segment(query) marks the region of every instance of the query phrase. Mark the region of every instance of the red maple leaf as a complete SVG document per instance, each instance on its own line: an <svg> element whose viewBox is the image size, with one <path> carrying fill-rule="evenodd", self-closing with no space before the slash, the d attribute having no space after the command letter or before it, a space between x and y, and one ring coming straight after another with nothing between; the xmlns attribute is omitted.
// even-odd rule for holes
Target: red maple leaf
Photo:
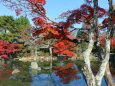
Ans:
<svg viewBox="0 0 115 86"><path fill-rule="evenodd" d="M1 41L0 46L0 57L3 58L7 59L9 54L10 54L14 52L20 51L21 47L20 44L12 44L14 43L11 44L6 42L2 40L0 40Z"/></svg>
<svg viewBox="0 0 115 86"><path fill-rule="evenodd" d="M59 40L55 43L54 44L54 50L52 50L56 53L65 55L70 57L74 55L73 49L74 51L75 47L74 43L67 40Z"/></svg>
<svg viewBox="0 0 115 86"><path fill-rule="evenodd" d="M5 55L1 55L1 59L2 58L8 59L8 55L4 54Z"/></svg>
<svg viewBox="0 0 115 86"><path fill-rule="evenodd" d="M46 1L44 0L29 0L30 2L35 3L39 3L43 5L47 4L46 3Z"/></svg>
<svg viewBox="0 0 115 86"><path fill-rule="evenodd" d="M33 17L33 21L34 21L36 25L41 26L43 26L46 22L43 18L39 17L35 17L34 19Z"/></svg>

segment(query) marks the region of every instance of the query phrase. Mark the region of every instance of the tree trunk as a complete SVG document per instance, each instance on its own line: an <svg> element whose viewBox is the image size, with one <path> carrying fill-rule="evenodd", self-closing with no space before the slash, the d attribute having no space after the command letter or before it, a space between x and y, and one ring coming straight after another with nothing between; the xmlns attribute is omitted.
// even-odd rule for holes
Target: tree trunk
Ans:
<svg viewBox="0 0 115 86"><path fill-rule="evenodd" d="M108 22L108 32L107 32L107 38L110 39L113 36L114 29L113 29L113 24L112 24L112 15L113 15L113 12L112 11L113 11L113 5L112 4L113 3L113 0L108 0L109 3L109 22ZM110 69L109 69L109 63L107 64L107 66L106 66L106 72L105 73L107 80L109 84L109 86L115 86L115 83L113 83L113 78L112 78L111 72L110 72ZM108 52L108 55L109 55L108 59L110 58L110 49L107 49L107 46L106 46L106 56ZM108 45L109 47L110 48L110 44L107 44L107 42L106 42L106 45ZM107 41L107 39L106 40ZM109 40L110 41L110 40ZM109 61L108 61L109 62Z"/></svg>
<svg viewBox="0 0 115 86"><path fill-rule="evenodd" d="M50 53L50 72L52 72L52 68L53 58L52 52L52 48L50 47L49 49Z"/></svg>
<svg viewBox="0 0 115 86"><path fill-rule="evenodd" d="M96 76L96 79L97 83L96 81L97 85L97 86L101 86L102 79L105 73L107 64L108 64L110 56L110 39L106 39L106 49L105 58L102 62L98 72Z"/></svg>
<svg viewBox="0 0 115 86"><path fill-rule="evenodd" d="M113 82L113 78L110 71L109 66L109 64L107 64L105 75L106 78L108 83L108 86L115 86L115 83Z"/></svg>
<svg viewBox="0 0 115 86"><path fill-rule="evenodd" d="M86 50L86 51L83 52L83 57L85 62L84 73L85 74L88 86L101 86L102 79L105 73L107 64L108 64L110 56L110 40L108 39L106 39L106 48L105 59L103 60L98 72L96 76L95 77L91 69L90 60L90 54L92 50L94 43L93 37L93 33L91 32L89 36L90 40L88 47Z"/></svg>
<svg viewBox="0 0 115 86"><path fill-rule="evenodd" d="M90 40L88 47L83 53L83 57L85 62L84 70L83 70L85 77L86 75L87 85L90 86L96 86L95 82L95 78L91 68L90 61L90 54L92 50L94 43L93 37L93 33L91 32L89 36Z"/></svg>
<svg viewBox="0 0 115 86"><path fill-rule="evenodd" d="M35 60L38 61L36 60L40 61L39 60L37 53L37 47L33 48L35 49Z"/></svg>
<svg viewBox="0 0 115 86"><path fill-rule="evenodd" d="M31 55L35 62L37 60L36 56L37 58L36 54L35 49L33 46L31 50Z"/></svg>

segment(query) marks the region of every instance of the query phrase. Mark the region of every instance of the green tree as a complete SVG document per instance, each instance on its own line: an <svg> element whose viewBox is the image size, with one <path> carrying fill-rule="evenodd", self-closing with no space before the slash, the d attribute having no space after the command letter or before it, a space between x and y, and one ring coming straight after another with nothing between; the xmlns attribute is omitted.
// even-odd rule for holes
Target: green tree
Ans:
<svg viewBox="0 0 115 86"><path fill-rule="evenodd" d="M1 32L0 30L1 35L0 33L0 39L7 41L12 41L15 37L20 36L21 32L26 28L30 27L31 26L29 20L25 17L21 16L21 17L15 19L11 16L0 16L0 28Z"/></svg>
<svg viewBox="0 0 115 86"><path fill-rule="evenodd" d="M22 16L20 17L16 19L15 18L14 25L14 29L10 32L14 32L12 33L17 32L18 32L18 33L22 31L24 29L30 27L30 23L28 19L25 17Z"/></svg>
<svg viewBox="0 0 115 86"><path fill-rule="evenodd" d="M1 28L4 32L5 33L7 32L5 31L10 31L14 26L14 18L11 16L0 16L0 30Z"/></svg>

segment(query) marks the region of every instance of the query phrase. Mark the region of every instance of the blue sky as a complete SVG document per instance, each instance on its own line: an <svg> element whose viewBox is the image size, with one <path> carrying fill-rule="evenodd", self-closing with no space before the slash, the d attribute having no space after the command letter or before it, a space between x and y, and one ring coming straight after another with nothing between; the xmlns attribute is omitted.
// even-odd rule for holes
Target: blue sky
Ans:
<svg viewBox="0 0 115 86"><path fill-rule="evenodd" d="M46 0L47 4L46 3L45 7L47 14L47 16L54 20L54 19L58 17L58 15L65 11L66 11L78 8L80 7L80 5L84 3L84 0ZM0 6L0 16L3 15L10 15L15 17L16 19L16 16L15 11L13 11L9 9L8 9L5 7L1 5ZM100 6L104 8L108 9L108 2L107 1L109 0L99 0L99 6ZM114 1L115 3L115 0L113 0Z"/></svg>

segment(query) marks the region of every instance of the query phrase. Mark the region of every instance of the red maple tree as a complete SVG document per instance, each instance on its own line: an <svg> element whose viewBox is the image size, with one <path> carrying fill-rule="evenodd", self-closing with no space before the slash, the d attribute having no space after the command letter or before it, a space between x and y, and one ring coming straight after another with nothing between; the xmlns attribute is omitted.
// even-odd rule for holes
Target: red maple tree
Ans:
<svg viewBox="0 0 115 86"><path fill-rule="evenodd" d="M21 45L19 44L15 44L6 42L2 40L0 40L0 57L6 59L10 58L9 57L9 53L10 54L14 52L20 51L21 49Z"/></svg>

